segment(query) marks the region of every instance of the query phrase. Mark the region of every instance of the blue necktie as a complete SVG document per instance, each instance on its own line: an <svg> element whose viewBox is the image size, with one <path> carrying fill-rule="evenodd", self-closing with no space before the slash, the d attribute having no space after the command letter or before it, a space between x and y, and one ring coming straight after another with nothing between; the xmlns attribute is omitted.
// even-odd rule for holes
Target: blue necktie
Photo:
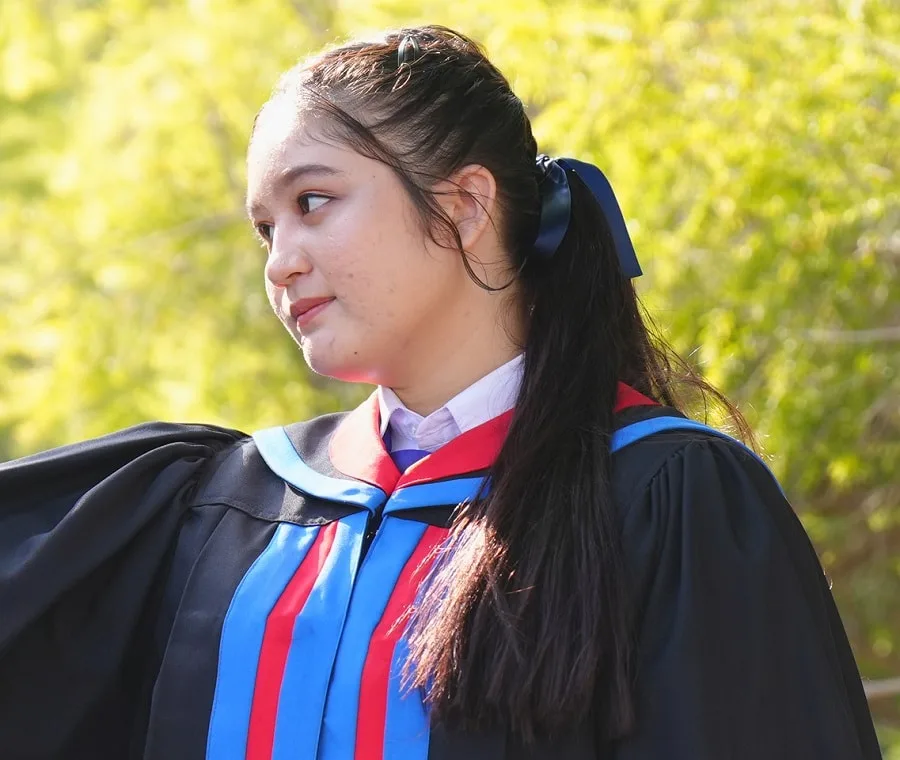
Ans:
<svg viewBox="0 0 900 760"><path fill-rule="evenodd" d="M412 449L401 449L391 452L391 456L400 473L404 472L413 464L428 455L430 452L424 450Z"/></svg>
<svg viewBox="0 0 900 760"><path fill-rule="evenodd" d="M416 462L431 453L425 450L413 449L401 449L391 452L392 436L390 428L384 434L384 440L385 446L399 471L402 473Z"/></svg>

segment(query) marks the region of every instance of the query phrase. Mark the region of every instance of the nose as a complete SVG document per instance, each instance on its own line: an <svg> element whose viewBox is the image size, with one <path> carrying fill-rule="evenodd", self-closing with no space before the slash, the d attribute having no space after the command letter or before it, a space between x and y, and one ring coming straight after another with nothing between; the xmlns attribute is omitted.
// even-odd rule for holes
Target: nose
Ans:
<svg viewBox="0 0 900 760"><path fill-rule="evenodd" d="M265 276L272 285L286 287L298 276L307 273L311 270L311 263L308 257L304 254L302 246L296 236L291 234L290 229L276 226L273 234L271 249L265 267Z"/></svg>

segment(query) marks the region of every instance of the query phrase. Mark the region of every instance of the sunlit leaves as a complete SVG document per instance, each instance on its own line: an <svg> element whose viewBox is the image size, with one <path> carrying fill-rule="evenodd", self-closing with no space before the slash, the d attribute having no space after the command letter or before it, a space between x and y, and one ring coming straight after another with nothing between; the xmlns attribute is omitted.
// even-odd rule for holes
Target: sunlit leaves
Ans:
<svg viewBox="0 0 900 760"><path fill-rule="evenodd" d="M327 41L384 27L433 22L456 26L482 42L527 106L542 151L596 161L617 191L646 274L640 291L671 340L740 405L751 420L823 557L865 674L900 675L900 580L896 557L900 543L900 150L900 14L894 0L759 0L734 4L723 0L481 0L191 1L107 0L103 2L5 0L0 6L0 429L0 458L110 430L146 418L205 420L250 429L348 405L363 391L323 383L308 372L293 345L269 315L261 287L262 257L243 219L243 154L254 114L282 70Z"/></svg>

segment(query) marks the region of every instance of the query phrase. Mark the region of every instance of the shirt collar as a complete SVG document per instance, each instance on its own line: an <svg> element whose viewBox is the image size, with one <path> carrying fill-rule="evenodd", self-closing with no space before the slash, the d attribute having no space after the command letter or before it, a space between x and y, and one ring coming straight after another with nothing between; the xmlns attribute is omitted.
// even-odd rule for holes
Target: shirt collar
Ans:
<svg viewBox="0 0 900 760"><path fill-rule="evenodd" d="M351 478L376 486L389 495L399 488L415 484L451 481L465 474L485 471L491 467L503 445L514 413L513 408L458 436L417 463L401 474L392 460L380 431L381 417L377 390L365 402L345 416L331 434L328 444L328 458L334 470ZM614 414L633 406L656 405L658 402L619 382ZM322 471L305 462L296 452L308 450L305 443L290 436L294 426L283 428L292 444L290 448L293 457L299 460L300 469L320 479L320 475L326 475L324 483L329 484L334 475L330 469Z"/></svg>
<svg viewBox="0 0 900 760"><path fill-rule="evenodd" d="M402 441L404 447L414 444L416 448L433 451L460 435L509 410L514 406L519 393L522 378L524 355L521 354L481 378L452 398L441 408L424 417L408 409L390 388L379 386L377 392L382 438L390 426L395 448Z"/></svg>

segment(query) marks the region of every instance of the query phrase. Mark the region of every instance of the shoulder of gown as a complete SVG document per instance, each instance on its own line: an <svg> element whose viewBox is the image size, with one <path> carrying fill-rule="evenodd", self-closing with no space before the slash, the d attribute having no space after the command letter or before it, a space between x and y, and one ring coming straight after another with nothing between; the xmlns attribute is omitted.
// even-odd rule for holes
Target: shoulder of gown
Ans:
<svg viewBox="0 0 900 760"><path fill-rule="evenodd" d="M697 431L671 431L642 441L616 455L613 486L621 512L624 559L632 586L637 647L635 661L637 727L633 734L619 742L611 758L630 760L664 757L668 760L785 760L803 757L821 760L868 760L881 757L860 678L824 572L801 523L766 465L739 443Z"/></svg>
<svg viewBox="0 0 900 760"><path fill-rule="evenodd" d="M242 432L206 425L147 423L109 435L0 464L0 747L4 758L125 757L134 688L129 685L130 648L195 487L217 455L247 438Z"/></svg>

